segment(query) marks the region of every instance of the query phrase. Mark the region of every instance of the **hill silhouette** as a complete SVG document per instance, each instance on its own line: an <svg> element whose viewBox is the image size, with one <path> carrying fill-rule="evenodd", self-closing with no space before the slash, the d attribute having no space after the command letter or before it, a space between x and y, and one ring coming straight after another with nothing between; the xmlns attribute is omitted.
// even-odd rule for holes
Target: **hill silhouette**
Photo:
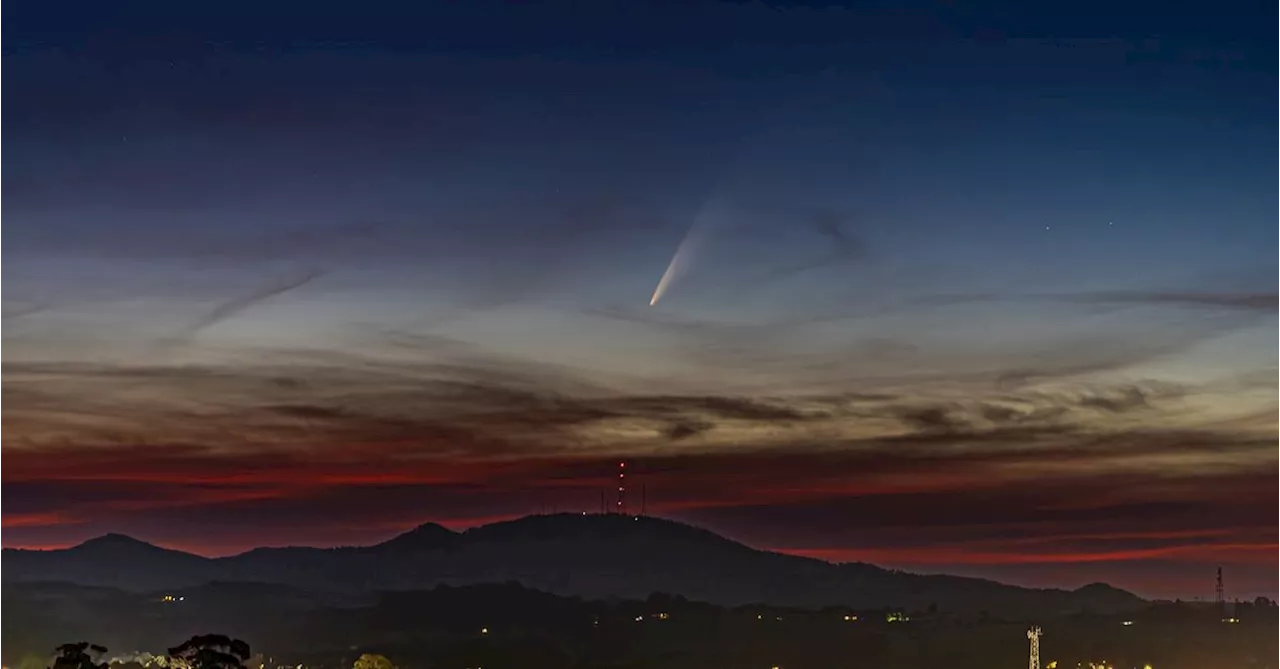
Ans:
<svg viewBox="0 0 1280 669"><path fill-rule="evenodd" d="M954 576L910 574L860 563L840 564L754 549L699 528L663 519L605 514L529 516L455 532L434 524L426 524L377 545L339 548L259 548L231 557L209 558L157 547L122 535L107 535L64 550L4 549L2 575L4 583L57 581L138 591L152 591L195 586L216 581L254 582L341 593L416 590L437 586L513 582L560 596L642 598L659 591L722 605L757 603L796 607L851 606L865 609L898 607L919 610L931 607L958 613L998 612L1004 614L1126 611L1142 606L1143 600L1127 592L1097 583L1077 590L1020 588L987 580Z"/></svg>

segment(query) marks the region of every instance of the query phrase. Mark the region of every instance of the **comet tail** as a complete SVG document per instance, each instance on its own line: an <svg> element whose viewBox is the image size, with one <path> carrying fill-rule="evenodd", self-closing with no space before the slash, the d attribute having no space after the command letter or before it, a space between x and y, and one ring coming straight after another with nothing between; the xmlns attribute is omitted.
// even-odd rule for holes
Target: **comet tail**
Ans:
<svg viewBox="0 0 1280 669"><path fill-rule="evenodd" d="M654 307L665 293L669 286L682 271L687 263L687 258L690 252L693 228L692 227L681 241L672 257L665 271L661 277L652 295L649 305Z"/></svg>

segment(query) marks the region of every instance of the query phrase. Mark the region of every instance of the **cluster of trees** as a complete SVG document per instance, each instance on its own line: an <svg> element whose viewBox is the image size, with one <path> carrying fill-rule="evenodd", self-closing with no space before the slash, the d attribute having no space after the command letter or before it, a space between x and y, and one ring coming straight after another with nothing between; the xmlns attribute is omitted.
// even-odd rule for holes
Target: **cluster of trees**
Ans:
<svg viewBox="0 0 1280 669"><path fill-rule="evenodd" d="M172 668L191 669L246 669L244 663L251 655L250 647L246 642L223 635L210 634L194 636L178 646L168 649L168 661L165 666ZM106 647L82 641L58 646L50 669L109 669L109 662L100 659L109 651ZM398 669L386 656L376 654L363 654L355 661L353 669Z"/></svg>
<svg viewBox="0 0 1280 669"><path fill-rule="evenodd" d="M363 654L354 662L353 669L396 669L395 665L385 656L376 654Z"/></svg>
<svg viewBox="0 0 1280 669"><path fill-rule="evenodd" d="M210 634L194 636L183 643L168 650L168 666L189 669L245 669L244 663L250 656L250 647L246 642L223 635ZM56 648L52 666L48 669L108 669L109 663L100 659L109 650L103 646L82 641L64 644Z"/></svg>

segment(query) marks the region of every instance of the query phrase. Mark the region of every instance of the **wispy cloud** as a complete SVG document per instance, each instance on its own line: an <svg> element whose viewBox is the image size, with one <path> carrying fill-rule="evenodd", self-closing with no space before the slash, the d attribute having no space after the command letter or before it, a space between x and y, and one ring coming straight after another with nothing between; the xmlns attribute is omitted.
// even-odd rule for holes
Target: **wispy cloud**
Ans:
<svg viewBox="0 0 1280 669"><path fill-rule="evenodd" d="M800 274L827 267L864 260L868 255L868 243L850 230L855 219L849 214L827 209L818 209L801 216L802 227L819 237L826 249L811 259L787 264L772 268L747 282L750 287L757 287L764 284L788 279Z"/></svg>
<svg viewBox="0 0 1280 669"><path fill-rule="evenodd" d="M184 334L189 336L238 314L261 302L307 285L323 275L323 270L305 270L296 276L266 285L248 294L237 296L220 304L190 326Z"/></svg>
<svg viewBox="0 0 1280 669"><path fill-rule="evenodd" d="M2 316L3 320L8 321L40 313L49 309L52 305L42 302L23 302L14 304L6 304Z"/></svg>
<svg viewBox="0 0 1280 669"><path fill-rule="evenodd" d="M1100 292L1086 294L1061 296L1061 299L1108 304L1162 304L1209 308L1254 310L1264 312L1276 312L1279 301L1276 293L1220 293L1198 292Z"/></svg>

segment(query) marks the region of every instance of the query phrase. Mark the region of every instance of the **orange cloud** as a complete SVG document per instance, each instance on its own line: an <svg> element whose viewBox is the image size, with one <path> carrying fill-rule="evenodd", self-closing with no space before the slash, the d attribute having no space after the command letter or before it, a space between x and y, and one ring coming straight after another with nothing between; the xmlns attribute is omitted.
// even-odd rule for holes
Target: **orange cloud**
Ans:
<svg viewBox="0 0 1280 669"><path fill-rule="evenodd" d="M5 513L0 521L0 527L9 528L42 527L55 526L73 524L77 522L74 518L65 513L57 511L21 513Z"/></svg>

